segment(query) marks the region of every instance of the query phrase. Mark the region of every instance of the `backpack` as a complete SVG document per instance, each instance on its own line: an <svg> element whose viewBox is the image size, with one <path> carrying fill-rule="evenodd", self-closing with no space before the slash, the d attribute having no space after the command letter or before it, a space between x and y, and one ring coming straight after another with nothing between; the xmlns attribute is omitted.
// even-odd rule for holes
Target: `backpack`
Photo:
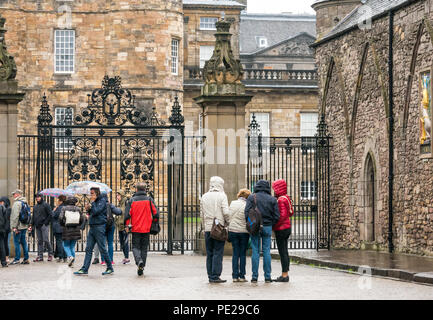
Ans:
<svg viewBox="0 0 433 320"><path fill-rule="evenodd" d="M22 204L21 209L19 215L19 221L23 224L27 225L31 223L31 211L29 206L26 202L22 201L20 201Z"/></svg>
<svg viewBox="0 0 433 320"><path fill-rule="evenodd" d="M262 215L260 211L257 206L257 203L256 194L254 194L254 207L250 209L248 213L246 226L248 231L250 235L254 236L260 233L263 227L263 220Z"/></svg>
<svg viewBox="0 0 433 320"><path fill-rule="evenodd" d="M7 228L6 209L5 210L4 206L0 206L0 233L3 232L5 232Z"/></svg>
<svg viewBox="0 0 433 320"><path fill-rule="evenodd" d="M67 210L66 212L65 210L65 226L68 227L78 226L79 224L81 215L79 211L71 211Z"/></svg>
<svg viewBox="0 0 433 320"><path fill-rule="evenodd" d="M110 204L107 203L107 216L106 231L109 231L112 227L114 223L114 219Z"/></svg>

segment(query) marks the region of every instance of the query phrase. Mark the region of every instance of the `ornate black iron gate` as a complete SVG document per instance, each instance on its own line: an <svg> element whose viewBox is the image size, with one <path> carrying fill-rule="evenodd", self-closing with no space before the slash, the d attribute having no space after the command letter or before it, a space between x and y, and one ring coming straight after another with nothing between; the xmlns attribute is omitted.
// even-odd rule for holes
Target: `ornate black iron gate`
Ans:
<svg viewBox="0 0 433 320"><path fill-rule="evenodd" d="M88 106L74 117L70 108L66 110L63 122L53 124L53 120L47 100L44 95L38 120L38 137L21 136L19 142L19 183L24 189L33 186L31 194L46 188L64 188L71 182L87 180L103 182L110 186L113 191L109 196L111 202L116 204L116 192L122 189L129 195L133 194L137 181L146 183L148 193L153 196L160 212L161 233L151 239L150 250L167 252L193 250L197 247L197 236L199 232L199 200L202 193L202 182L204 171L200 162L202 138L185 136L184 119L176 96L168 124L161 120L155 108L149 113L135 108L135 96L128 90L121 87L120 77L110 78L106 76L103 81L102 88L94 90L88 97ZM77 250L84 251L87 232L83 232L83 240L77 244ZM88 200L85 196L80 199L81 205L85 205ZM120 250L120 246L115 235L115 250ZM32 138L37 138L37 145Z"/></svg>
<svg viewBox="0 0 433 320"><path fill-rule="evenodd" d="M288 192L293 202L295 214L291 220L292 224L292 233L289 243L289 249L330 249L330 207L329 154L331 139L327 132L327 126L323 119L319 122L318 133L315 137L263 137L260 131L260 127L253 115L249 128L247 178L248 187L252 190L257 180L266 180L272 182L279 179L283 179L287 182ZM276 243L273 239L271 248L276 248Z"/></svg>

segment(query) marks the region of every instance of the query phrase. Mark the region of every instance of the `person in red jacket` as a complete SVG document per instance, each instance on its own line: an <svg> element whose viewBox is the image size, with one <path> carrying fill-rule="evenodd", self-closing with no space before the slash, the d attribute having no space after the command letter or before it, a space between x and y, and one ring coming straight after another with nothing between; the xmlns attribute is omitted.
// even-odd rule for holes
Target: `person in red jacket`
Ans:
<svg viewBox="0 0 433 320"><path fill-rule="evenodd" d="M287 184L285 180L277 180L272 185L275 195L278 199L278 205L280 213L280 218L277 224L273 225L273 229L275 233L277 245L279 253L281 259L282 269L282 276L272 281L279 282L289 282L289 277L288 273L290 265L290 260L288 252L288 240L291 234L291 223L290 219L293 215L294 211L291 199L287 194Z"/></svg>
<svg viewBox="0 0 433 320"><path fill-rule="evenodd" d="M138 268L137 272L139 276L143 276L143 271L146 264L148 245L149 247L151 223L154 219L159 220L159 212L152 197L148 196L146 192L146 183L138 183L136 187L137 191L131 199L127 202L125 210L125 220L126 232L132 231L132 249L135 261Z"/></svg>

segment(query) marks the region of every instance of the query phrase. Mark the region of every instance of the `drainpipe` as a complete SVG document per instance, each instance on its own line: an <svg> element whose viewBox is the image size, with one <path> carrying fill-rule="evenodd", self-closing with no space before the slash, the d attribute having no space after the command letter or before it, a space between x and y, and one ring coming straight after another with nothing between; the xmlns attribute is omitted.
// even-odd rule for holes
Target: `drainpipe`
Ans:
<svg viewBox="0 0 433 320"><path fill-rule="evenodd" d="M389 144L389 199L388 207L389 213L389 229L388 233L389 251L391 254L394 250L393 239L393 197L394 175L394 143L393 139L394 127L394 117L393 78L393 45L394 23L394 13L391 9L389 12L389 57L388 61L389 81Z"/></svg>

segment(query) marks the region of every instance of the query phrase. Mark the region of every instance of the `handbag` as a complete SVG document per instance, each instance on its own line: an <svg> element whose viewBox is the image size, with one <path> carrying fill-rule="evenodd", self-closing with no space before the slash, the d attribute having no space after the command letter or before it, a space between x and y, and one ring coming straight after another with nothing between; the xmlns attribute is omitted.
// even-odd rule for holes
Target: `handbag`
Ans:
<svg viewBox="0 0 433 320"><path fill-rule="evenodd" d="M65 211L65 217L66 221L65 222L65 226L75 226L79 225L80 217L80 212L76 211Z"/></svg>
<svg viewBox="0 0 433 320"><path fill-rule="evenodd" d="M213 225L210 233L210 237L215 240L226 242L228 238L228 233L227 229L223 224L219 223L217 219L215 218L214 217Z"/></svg>
<svg viewBox="0 0 433 320"><path fill-rule="evenodd" d="M159 222L158 218L157 220L152 214L152 218L153 218L150 230L150 234L152 235L156 235L159 234L160 230L161 230Z"/></svg>

